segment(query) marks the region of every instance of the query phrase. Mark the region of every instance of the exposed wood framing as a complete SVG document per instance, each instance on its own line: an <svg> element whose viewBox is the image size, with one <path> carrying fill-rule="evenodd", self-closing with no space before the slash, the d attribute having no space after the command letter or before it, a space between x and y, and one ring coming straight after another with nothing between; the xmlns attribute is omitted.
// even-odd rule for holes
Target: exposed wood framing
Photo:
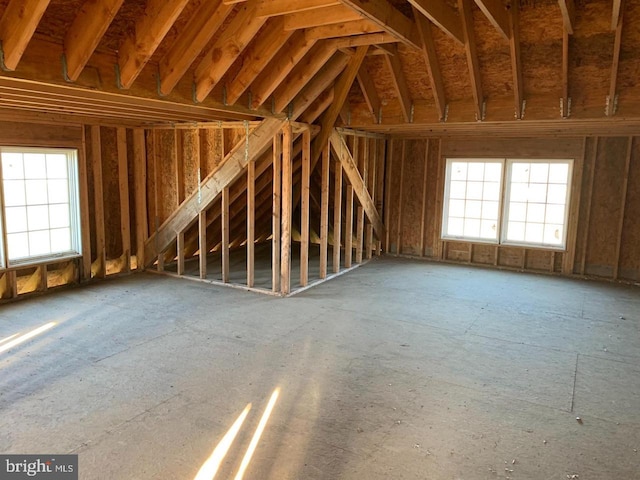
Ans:
<svg viewBox="0 0 640 480"><path fill-rule="evenodd" d="M620 256L623 236L624 232L624 224L626 209L628 186L629 180L630 166L633 148L633 137L629 137L625 161L624 173L622 180L622 188L620 210L620 216L617 231L615 253L615 262L613 268L613 279L616 280L619 278L620 261Z"/></svg>
<svg viewBox="0 0 640 480"><path fill-rule="evenodd" d="M303 31L297 31L290 38L280 49L274 59L258 76L252 84L250 89L252 96L251 108L256 109L263 104L274 91L284 80L291 71L302 59L316 43L316 39L307 39Z"/></svg>
<svg viewBox="0 0 640 480"><path fill-rule="evenodd" d="M219 0L209 0L201 3L197 10L159 63L159 69L160 83L159 90L162 95L169 95L199 54L224 22L233 9L233 5L226 5Z"/></svg>
<svg viewBox="0 0 640 480"><path fill-rule="evenodd" d="M361 65L357 75L357 79L362 92L370 112L375 122L377 122L379 117L380 112L381 102L372 78L365 66Z"/></svg>
<svg viewBox="0 0 640 480"><path fill-rule="evenodd" d="M561 116L567 119L570 115L569 78L569 31L563 26L562 62L562 81L561 104Z"/></svg>
<svg viewBox="0 0 640 480"><path fill-rule="evenodd" d="M184 243L184 231L177 234L176 246L177 254L177 275L184 275L185 267Z"/></svg>
<svg viewBox="0 0 640 480"><path fill-rule="evenodd" d="M143 129L133 129L133 142L135 190L135 207L136 229L136 259L137 269L141 270L145 267L144 254L144 243L148 236L148 229L149 221L147 213L147 193L146 188L147 182L145 133Z"/></svg>
<svg viewBox="0 0 640 480"><path fill-rule="evenodd" d="M86 0L66 33L64 44L64 55L63 59L67 78L71 81L76 81L120 8L124 0Z"/></svg>
<svg viewBox="0 0 640 480"><path fill-rule="evenodd" d="M49 4L49 0L11 0L7 6L0 20L0 67L4 70L12 71L16 69L21 59L26 48L30 41L41 18Z"/></svg>
<svg viewBox="0 0 640 480"><path fill-rule="evenodd" d="M83 127L82 134L82 147L79 152L78 167L79 184L81 233L82 247L81 253L82 255L81 280L85 281L91 279L92 252L91 251L91 239L90 235L91 229L91 217L89 209L89 196L88 175L86 147L86 131ZM6 227L2 230L6 233Z"/></svg>
<svg viewBox="0 0 640 480"><path fill-rule="evenodd" d="M217 39L214 44L206 53L196 68L195 75L195 99L199 102L203 101L238 57L265 22L267 18L255 16L255 4L244 4L233 19Z"/></svg>
<svg viewBox="0 0 640 480"><path fill-rule="evenodd" d="M243 61L242 67L235 77L226 87L226 103L231 104L236 103L240 97L249 87L252 83L274 58L281 46L287 42L294 32L290 31L284 29L282 18L275 18L270 20L266 27L245 51Z"/></svg>
<svg viewBox="0 0 640 480"><path fill-rule="evenodd" d="M335 43L331 42L323 42L313 47L299 64L297 64L285 80L274 92L274 112L283 112L293 99L327 62L332 57L335 52Z"/></svg>
<svg viewBox="0 0 640 480"><path fill-rule="evenodd" d="M519 22L519 2L513 2L508 16L509 34L509 41L511 60L511 64L513 79L513 87L515 106L515 119L523 119L523 106L524 96L520 47Z"/></svg>
<svg viewBox="0 0 640 480"><path fill-rule="evenodd" d="M613 0L612 16L611 25L611 30L616 30L622 16L622 12L623 0ZM561 1L563 0L558 0Z"/></svg>
<svg viewBox="0 0 640 480"><path fill-rule="evenodd" d="M222 236L221 256L222 264L222 282L228 283L230 279L230 222L229 209L230 205L229 192L229 187L225 186L222 190L221 200L222 204L221 226Z"/></svg>
<svg viewBox="0 0 640 480"><path fill-rule="evenodd" d="M406 81L399 58L396 51L396 55L388 55L384 57L390 72L396 95L400 103L402 114L405 122L411 122L411 116L412 103Z"/></svg>
<svg viewBox="0 0 640 480"><path fill-rule="evenodd" d="M341 37L346 37L381 32L385 30L381 26L368 20L358 20L349 22L309 28L304 31L305 38L309 41L315 41L325 39Z"/></svg>
<svg viewBox="0 0 640 480"><path fill-rule="evenodd" d="M505 40L510 40L510 30L507 11L502 0L475 0L476 4L485 15L493 26L495 27Z"/></svg>
<svg viewBox="0 0 640 480"><path fill-rule="evenodd" d="M342 186L343 182L342 177L342 165L339 159L335 162L334 181L335 179L334 197L334 213L333 236L333 260L332 265L334 273L338 273L340 270L341 244L342 206Z"/></svg>
<svg viewBox="0 0 640 480"><path fill-rule="evenodd" d="M249 156L245 155L246 147L245 142L240 142L227 156L221 165L206 178L202 182L199 190L192 193L182 204L145 243L145 262L150 263L175 240L175 234L179 231L183 231L195 221L200 210L207 208L221 192L224 187L230 184L240 176L248 161L258 157L270 146L273 137L281 127L284 121L274 118L267 118L249 136Z"/></svg>
<svg viewBox="0 0 640 480"><path fill-rule="evenodd" d="M422 50L430 83L439 120L444 121L446 113L446 100L441 72L436 52L435 44L430 24L424 16L414 7L414 13L418 30L422 43Z"/></svg>
<svg viewBox="0 0 640 480"><path fill-rule="evenodd" d="M256 175L255 160L248 161L247 172L247 239L246 243L247 253L247 287L253 287L255 282L255 229L256 217L255 219Z"/></svg>
<svg viewBox="0 0 640 480"><path fill-rule="evenodd" d="M123 254L122 252L123 271L130 272L131 264L131 244L130 221L129 188L128 162L127 153L127 135L125 127L119 127L117 130L117 145L118 167L119 192L120 202L121 237Z"/></svg>
<svg viewBox="0 0 640 480"><path fill-rule="evenodd" d="M282 137L279 133L273 136L272 161L273 170L272 179L272 288L273 292L280 292L280 273L281 233L281 190L282 186L281 182L282 168Z"/></svg>
<svg viewBox="0 0 640 480"><path fill-rule="evenodd" d="M575 5L574 0L557 0L562 14L563 22L564 27L568 34L573 34L574 30L575 16Z"/></svg>
<svg viewBox="0 0 640 480"><path fill-rule="evenodd" d="M282 129L283 133L282 156L282 175L281 179L282 185L281 228L281 256L280 279L280 291L282 295L286 295L290 293L291 289L291 239L292 217L292 176L293 160L292 156L293 138L291 123L287 122Z"/></svg>
<svg viewBox="0 0 640 480"><path fill-rule="evenodd" d="M391 197L391 177L393 173L393 166L394 162L393 155L393 148L394 140L390 138L386 164L386 170L384 176L385 181L384 194L384 203L383 207L384 215L384 224L388 226L390 225ZM386 253L390 253L390 229L387 228L384 236L379 236L379 238L384 238L384 250Z"/></svg>
<svg viewBox="0 0 640 480"><path fill-rule="evenodd" d="M310 174L311 134L309 130L305 130L302 135L302 141L303 145L302 150L301 183L301 200L300 207L301 211L300 230L301 235L300 246L300 283L302 287L307 286L308 282L309 254L309 242L310 228L309 207L310 185Z"/></svg>
<svg viewBox="0 0 640 480"><path fill-rule="evenodd" d="M189 0L148 0L146 6L144 15L139 19L134 28L134 33L124 41L118 52L118 81L120 88L129 89L149 60L162 40L186 5Z"/></svg>
<svg viewBox="0 0 640 480"><path fill-rule="evenodd" d="M323 115L321 121L321 131L314 141L311 159L312 170L314 168L326 143L331 135L332 130L359 70L368 50L368 46L359 46L350 60L345 70L338 79L334 88L334 100Z"/></svg>
<svg viewBox="0 0 640 480"><path fill-rule="evenodd" d="M358 20L362 17L356 12L344 6L338 5L336 6L328 6L315 9L311 14L306 11L295 12L284 16L284 28L287 30L295 30L340 23Z"/></svg>
<svg viewBox="0 0 640 480"><path fill-rule="evenodd" d="M385 30L392 34L401 41L415 48L420 48L420 42L413 22L399 11L387 0L342 0L343 3L360 13L364 17L375 23Z"/></svg>
<svg viewBox="0 0 640 480"><path fill-rule="evenodd" d="M478 57L476 49L475 36L473 30L473 21L471 7L471 0L458 0L459 9L461 13L462 27L464 39L465 49L469 71L473 98L476 116L476 120L480 121L484 119L484 100L481 81Z"/></svg>
<svg viewBox="0 0 640 480"><path fill-rule="evenodd" d="M400 161L400 173L399 184L398 205L398 209L396 241L396 254L402 254L402 244L403 208L404 177L406 157L406 140L402 140L401 156Z"/></svg>
<svg viewBox="0 0 640 480"><path fill-rule="evenodd" d="M319 271L319 275L321 279L325 279L327 275L328 239L329 233L329 187L330 165L330 148L328 143L323 150L321 169L321 194L320 229L320 248Z"/></svg>
<svg viewBox="0 0 640 480"><path fill-rule="evenodd" d="M198 215L198 229L199 251L199 275L201 279L205 279L207 276L207 256L208 252L207 245L207 233L206 228L207 224L206 215L206 210L201 210Z"/></svg>
<svg viewBox="0 0 640 480"><path fill-rule="evenodd" d="M606 114L610 116L614 115L616 111L617 99L617 82L619 67L621 47L623 23L623 16L621 11L618 15L618 23L615 30L615 35L613 57L612 61L610 85L609 92L606 104Z"/></svg>
<svg viewBox="0 0 640 480"><path fill-rule="evenodd" d="M374 203L359 172L352 156L348 148L340 134L334 131L330 136L331 146L336 156L339 160L350 183L353 187L359 202L363 206L369 220L373 225L375 231L380 239L385 235L385 227L377 211Z"/></svg>
<svg viewBox="0 0 640 480"><path fill-rule="evenodd" d="M101 141L100 126L91 126L91 133L92 173L93 173L94 205L95 231L96 237L95 241L96 249L96 259L92 267L93 276L103 279L106 274L105 224L103 197L102 165L101 148Z"/></svg>
<svg viewBox="0 0 640 480"><path fill-rule="evenodd" d="M427 186L428 176L428 162L430 145L431 141L427 138L425 150L424 165L422 184L423 191L421 211L420 239L419 256L425 256L425 230L427 219L426 220L427 208L427 196L428 190Z"/></svg>
<svg viewBox="0 0 640 480"><path fill-rule="evenodd" d="M352 266L353 244L353 218L354 214L353 210L354 206L354 193L352 184L347 184L346 189L345 218L345 238L344 247L345 251L344 258L344 264L345 268L349 268Z"/></svg>
<svg viewBox="0 0 640 480"><path fill-rule="evenodd" d="M464 44L465 42L462 26L459 19L452 8L443 0L409 0L410 4L419 11L459 44Z"/></svg>

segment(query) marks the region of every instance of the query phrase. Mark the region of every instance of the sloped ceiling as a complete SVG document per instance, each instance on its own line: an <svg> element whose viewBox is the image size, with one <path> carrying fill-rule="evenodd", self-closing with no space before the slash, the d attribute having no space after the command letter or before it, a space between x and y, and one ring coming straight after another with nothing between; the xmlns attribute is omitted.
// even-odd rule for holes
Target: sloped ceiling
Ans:
<svg viewBox="0 0 640 480"><path fill-rule="evenodd" d="M621 123L639 117L640 31L640 0L456 0L29 0L0 0L0 35L3 70L0 75L0 104L5 115L15 112L43 112L139 124L175 122L253 120L276 115L312 123L321 121L323 112L338 99L346 98L338 123L367 130L413 133L450 125L507 122L590 120ZM353 64L357 47L369 46L355 80L345 87L339 80Z"/></svg>

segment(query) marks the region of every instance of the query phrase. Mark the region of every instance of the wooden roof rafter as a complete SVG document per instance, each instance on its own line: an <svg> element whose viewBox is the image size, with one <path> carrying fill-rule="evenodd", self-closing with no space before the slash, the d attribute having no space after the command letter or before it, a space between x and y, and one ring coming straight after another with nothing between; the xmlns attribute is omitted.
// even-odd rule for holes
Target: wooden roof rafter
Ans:
<svg viewBox="0 0 640 480"><path fill-rule="evenodd" d="M64 47L63 64L67 81L76 81L107 30L116 14L125 0L86 0L68 30L64 40Z"/></svg>
<svg viewBox="0 0 640 480"><path fill-rule="evenodd" d="M414 7L414 14L423 45L422 49L430 82L439 121L446 121L446 100L443 82L432 33L430 24L424 16Z"/></svg>
<svg viewBox="0 0 640 480"><path fill-rule="evenodd" d="M605 112L607 116L611 116L615 114L617 109L617 80L619 67L623 25L622 0L619 2L614 2L614 18L617 17L617 23L615 31L615 35L611 73L609 92L606 101L606 107ZM615 11L617 7L617 12Z"/></svg>
<svg viewBox="0 0 640 480"><path fill-rule="evenodd" d="M448 36L461 45L465 43L461 22L455 11L446 4L444 0L408 0L411 5L448 35Z"/></svg>
<svg viewBox="0 0 640 480"><path fill-rule="evenodd" d="M524 102L524 90L522 70L520 47L519 20L519 1L512 4L508 14L509 34L509 41L512 73L513 77L513 87L515 107L515 118L519 120L523 118L525 105Z"/></svg>
<svg viewBox="0 0 640 480"><path fill-rule="evenodd" d="M154 52L186 5L189 0L147 0L144 14L136 23L133 36L127 37L119 50L117 67L119 87L125 89L130 87L150 59Z"/></svg>
<svg viewBox="0 0 640 480"><path fill-rule="evenodd" d="M509 20L507 15L507 11L501 0L474 0L476 4L492 24L505 40L509 40L510 36Z"/></svg>
<svg viewBox="0 0 640 480"><path fill-rule="evenodd" d="M473 21L471 7L471 0L458 0L459 9L461 13L463 34L465 42L465 49L471 84L472 96L473 96L476 121L482 121L484 118L484 100L481 80L480 75L480 68L476 49L475 36L473 30Z"/></svg>
<svg viewBox="0 0 640 480"><path fill-rule="evenodd" d="M412 120L412 102L401 63L399 59L398 55L387 55L384 58L390 72L395 92L400 103L402 114L405 122L410 123Z"/></svg>
<svg viewBox="0 0 640 480"><path fill-rule="evenodd" d="M420 48L420 43L417 31L414 22L399 11L387 0L342 0L342 3L358 12L364 17L377 24L385 30L393 35L401 41L415 48Z"/></svg>
<svg viewBox="0 0 640 480"><path fill-rule="evenodd" d="M266 21L267 17L258 17L255 13L256 8L254 3L248 3L242 5L236 15L211 47L197 66L195 73L195 86L194 99L201 103L218 83L229 68L259 31Z"/></svg>
<svg viewBox="0 0 640 480"><path fill-rule="evenodd" d="M184 28L168 51L159 62L159 74L160 80L159 91L161 95L168 95L183 76L216 32L222 25L233 9L233 5L226 5L220 0L211 0L201 4Z"/></svg>
<svg viewBox="0 0 640 480"><path fill-rule="evenodd" d="M369 110L375 122L378 122L381 114L381 101L377 91L372 77L363 62L357 74L357 80L361 89Z"/></svg>
<svg viewBox="0 0 640 480"><path fill-rule="evenodd" d="M3 70L12 71L16 69L28 44L31 39L40 20L49 4L49 0L11 0L5 10L0 20L0 66Z"/></svg>

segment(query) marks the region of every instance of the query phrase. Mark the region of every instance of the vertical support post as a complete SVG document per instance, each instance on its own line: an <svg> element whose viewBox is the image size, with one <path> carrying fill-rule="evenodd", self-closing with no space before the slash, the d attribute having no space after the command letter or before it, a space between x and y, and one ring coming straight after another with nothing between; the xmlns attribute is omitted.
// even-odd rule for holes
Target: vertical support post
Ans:
<svg viewBox="0 0 640 480"><path fill-rule="evenodd" d="M146 191L147 178L146 163L145 140L144 129L133 129L134 172L135 180L135 204L136 226L136 261L138 270L143 270L145 265L144 256L144 244L148 237L148 221Z"/></svg>
<svg viewBox="0 0 640 480"><path fill-rule="evenodd" d="M230 267L229 236L230 238L229 225L229 207L230 199L229 188L225 187L222 191L222 214L221 218L222 242L222 281L225 283L229 282Z"/></svg>
<svg viewBox="0 0 640 480"><path fill-rule="evenodd" d="M334 203L334 217L333 240L333 272L337 274L340 270L341 244L341 225L342 221L341 217L342 209L342 165L339 159L335 161L335 180Z"/></svg>
<svg viewBox="0 0 640 480"><path fill-rule="evenodd" d="M628 188L628 184L633 143L634 138L630 136L628 139L628 143L626 155L624 176L622 182L623 183L621 196L620 215L619 223L617 233L615 263L613 271L613 279L617 280L619 276L620 258L622 243L622 238L624 230L624 223Z"/></svg>
<svg viewBox="0 0 640 480"><path fill-rule="evenodd" d="M126 129L124 127L117 127L117 147L120 208L121 230L123 255L122 253L123 269L124 272L130 272L131 268L131 240L130 227L129 184Z"/></svg>
<svg viewBox="0 0 640 480"><path fill-rule="evenodd" d="M291 290L291 234L292 212L292 157L293 139L291 123L287 122L283 129L282 182L282 201L281 234L281 263L280 278L281 293L285 295L289 294Z"/></svg>
<svg viewBox="0 0 640 480"><path fill-rule="evenodd" d="M94 209L96 240L96 277L100 278L104 278L106 274L106 258L104 216L103 193L102 168L100 125L93 125L91 128L91 136L93 168L94 190Z"/></svg>
<svg viewBox="0 0 640 480"><path fill-rule="evenodd" d="M206 214L206 210L201 210L198 217L199 247L199 274L201 279L205 279L207 274L207 256L208 252L207 247L206 231L207 225Z"/></svg>
<svg viewBox="0 0 640 480"><path fill-rule="evenodd" d="M300 282L303 287L307 285L308 281L309 245L309 235L310 231L309 220L310 173L311 135L308 129L302 133L302 161L301 184L301 230L300 263Z"/></svg>
<svg viewBox="0 0 640 480"><path fill-rule="evenodd" d="M345 237L345 268L349 268L352 266L353 230L353 200L354 196L353 191L353 186L349 184L346 190Z"/></svg>
<svg viewBox="0 0 640 480"><path fill-rule="evenodd" d="M254 287L255 277L255 193L255 160L249 160L247 168L247 245L247 287Z"/></svg>
<svg viewBox="0 0 640 480"><path fill-rule="evenodd" d="M370 145L370 139L366 137L365 148L365 163L366 161L368 166L367 173L367 187L375 205L376 202L376 187L375 178L377 163L377 146L374 140L373 154L371 154ZM373 226L370 222L366 222L365 229L365 257L368 261L372 256L373 232Z"/></svg>
<svg viewBox="0 0 640 480"><path fill-rule="evenodd" d="M325 279L327 275L328 238L329 204L329 184L330 162L330 149L327 143L323 151L321 170L321 207L320 230L320 278Z"/></svg>
<svg viewBox="0 0 640 480"><path fill-rule="evenodd" d="M91 252L90 229L89 195L88 190L88 176L86 146L86 137L85 130L83 127L82 142L82 148L79 152L78 164L80 204L81 218L82 258L82 267L81 280L85 281L91 279ZM10 283L11 276L9 271L7 279Z"/></svg>
<svg viewBox="0 0 640 480"><path fill-rule="evenodd" d="M183 140L182 133L179 129L174 129L174 154L175 158L176 188L176 195L177 193L176 201L178 207L181 204L185 198L185 182L184 165Z"/></svg>
<svg viewBox="0 0 640 480"><path fill-rule="evenodd" d="M390 234L391 226L390 222L391 208L391 177L393 169L393 138L389 142L388 154L386 164L385 182L384 199L384 203L383 207L384 211L384 223L386 228L386 232L384 244L384 250L386 253L390 253Z"/></svg>
<svg viewBox="0 0 640 480"><path fill-rule="evenodd" d="M273 140L273 195L272 218L272 289L275 293L280 291L280 263L281 241L281 183L282 174L281 170L282 166L282 138L280 134L276 134Z"/></svg>
<svg viewBox="0 0 640 480"><path fill-rule="evenodd" d="M18 293L17 276L16 271L10 271L6 273L8 279L10 292L10 298L16 298L18 297ZM90 274L90 270L89 268L89 272Z"/></svg>
<svg viewBox="0 0 640 480"><path fill-rule="evenodd" d="M424 166L422 184L422 189L423 193L422 198L421 221L420 236L420 250L419 254L422 258L425 254L425 240L426 218L427 192L428 168L428 161L429 155L430 141L431 140L427 139L425 149Z"/></svg>
<svg viewBox="0 0 640 480"><path fill-rule="evenodd" d="M363 256L364 240L364 210L362 205L358 204L357 209L356 232L356 237L357 241L356 246L356 263L362 263Z"/></svg>
<svg viewBox="0 0 640 480"><path fill-rule="evenodd" d="M177 243L176 247L177 251L177 275L184 275L185 266L184 249L184 232L179 232L176 239Z"/></svg>
<svg viewBox="0 0 640 480"><path fill-rule="evenodd" d="M397 226L396 249L396 254L400 255L402 252L401 243L402 245L402 230L403 226L402 217L403 195L404 190L403 186L404 180L404 168L406 152L406 140L402 139L402 150L400 168L400 180L398 200L398 213Z"/></svg>

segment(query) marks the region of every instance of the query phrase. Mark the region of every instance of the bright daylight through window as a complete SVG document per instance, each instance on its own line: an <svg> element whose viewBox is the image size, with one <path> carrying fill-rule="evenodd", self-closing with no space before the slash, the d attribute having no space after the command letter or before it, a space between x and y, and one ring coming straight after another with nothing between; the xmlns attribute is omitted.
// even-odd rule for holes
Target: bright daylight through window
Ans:
<svg viewBox="0 0 640 480"><path fill-rule="evenodd" d="M465 159L447 159L443 216L442 237L446 239L459 239L482 242L565 248L570 179L572 171L572 160Z"/></svg>
<svg viewBox="0 0 640 480"><path fill-rule="evenodd" d="M80 249L77 167L77 155L75 150L60 149L11 148L5 146L0 150L2 159L3 221L6 243L3 247L3 259L8 259L9 265L49 258L78 254Z"/></svg>

